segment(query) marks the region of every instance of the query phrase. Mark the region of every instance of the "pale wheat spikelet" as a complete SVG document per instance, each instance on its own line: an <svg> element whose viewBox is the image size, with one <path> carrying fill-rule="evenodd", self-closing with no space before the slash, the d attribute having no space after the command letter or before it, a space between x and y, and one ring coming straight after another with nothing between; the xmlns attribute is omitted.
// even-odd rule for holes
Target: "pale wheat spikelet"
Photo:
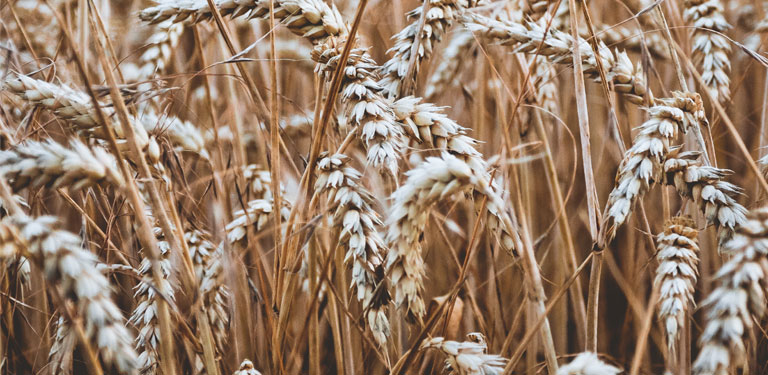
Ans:
<svg viewBox="0 0 768 375"><path fill-rule="evenodd" d="M214 245L210 240L208 234L198 230L186 231L184 237L188 245L206 313L210 322L214 338L220 351L225 349L224 342L229 325L230 317L228 305L230 297L229 289L222 279L225 277L223 266L223 247Z"/></svg>
<svg viewBox="0 0 768 375"><path fill-rule="evenodd" d="M174 302L174 292L169 280L172 270L172 266L169 258L170 254L170 247L167 241L159 240L158 245L160 252L159 266L162 272L161 285L155 285L153 281L151 261L145 256L142 260L139 270L142 276L136 287L135 295L137 302L129 321L139 329L139 333L136 338L136 348L139 352L139 363L142 374L155 374L159 365L160 358L159 345L161 339L158 317L158 305L160 297L169 302ZM156 234L160 232L159 228L155 228Z"/></svg>
<svg viewBox="0 0 768 375"><path fill-rule="evenodd" d="M329 206L334 212L334 224L341 228L339 243L347 251L345 261L352 264L352 279L357 291L357 299L363 303L364 315L374 337L380 345L384 345L390 333L389 322L386 315L386 307L390 300L387 288L382 286L385 280L384 263L385 247L378 231L382 224L373 207L373 197L360 183L361 174L349 165L349 159L346 155L337 154L322 158L318 163L318 175L315 187L318 192L327 194Z"/></svg>
<svg viewBox="0 0 768 375"><path fill-rule="evenodd" d="M48 366L51 366L51 374L72 374L73 353L76 342L76 336L69 326L67 322L63 317L59 317L56 324L56 329L54 339L48 354Z"/></svg>
<svg viewBox="0 0 768 375"><path fill-rule="evenodd" d="M418 74L421 63L432 55L435 45L440 41L447 30L458 17L463 10L474 5L475 0L431 0L407 13L408 18L413 21L393 37L395 44L387 53L392 53L392 57L381 66L382 78L379 83L383 88L384 94L390 98L400 98L403 81L415 79ZM416 41L418 33L421 33L420 43L417 50L413 68L413 76L407 77L413 46ZM427 11L422 29L421 19L423 11Z"/></svg>
<svg viewBox="0 0 768 375"><path fill-rule="evenodd" d="M557 375L616 375L622 372L622 370L604 362L598 358L597 354L590 352L581 352L574 360L558 369Z"/></svg>
<svg viewBox="0 0 768 375"><path fill-rule="evenodd" d="M473 36L468 30L463 28L453 33L442 54L442 59L429 79L425 89L424 97L428 99L432 98L437 94L442 92L454 85L460 70L463 56L472 54L476 49Z"/></svg>
<svg viewBox="0 0 768 375"><path fill-rule="evenodd" d="M255 199L271 200L274 197L271 189L271 174L269 170L264 169L260 166L255 164L248 164L243 170L242 174L244 179L249 187L249 191Z"/></svg>
<svg viewBox="0 0 768 375"><path fill-rule="evenodd" d="M93 111L90 97L86 94L80 91L75 90L66 85L58 85L39 80L23 75L16 75L15 77L6 79L5 83L5 87L8 91L17 95L27 101L41 106L51 111L59 117L65 119L85 128L92 128L99 125L98 119Z"/></svg>
<svg viewBox="0 0 768 375"><path fill-rule="evenodd" d="M167 137L177 151L187 151L195 154L206 160L210 159L210 155L206 148L206 143L203 134L198 127L188 121L183 121L177 117L169 116L159 116L152 110L147 108L147 110L142 112L139 117L139 121L148 134L157 134Z"/></svg>
<svg viewBox="0 0 768 375"><path fill-rule="evenodd" d="M681 153L675 149L664 164L665 182L669 185L674 185L681 196L693 199L704 214L708 223L716 225L718 229L718 238L721 245L725 243L731 236L734 230L745 222L747 210L734 198L742 192L739 187L724 180L725 176L730 175L731 171L703 165L701 161L697 160L699 152L685 152Z"/></svg>
<svg viewBox="0 0 768 375"><path fill-rule="evenodd" d="M255 368L252 362L251 361L246 359L241 364L238 370L233 373L233 375L261 375L261 373L257 370Z"/></svg>
<svg viewBox="0 0 768 375"><path fill-rule="evenodd" d="M689 217L677 216L665 222L665 230L657 236L657 249L656 258L659 264L653 286L659 290L658 303L659 307L658 316L667 335L667 341L670 352L675 353L680 330L690 306L694 304L694 293L698 275L699 249L697 238L698 232L694 227L694 222Z"/></svg>
<svg viewBox="0 0 768 375"><path fill-rule="evenodd" d="M23 216L11 216L3 219L0 225L17 227L20 238L34 263L43 270L48 282L59 286L64 296L73 302L77 315L82 319L86 335L100 355L106 370L127 374L134 373L138 364L136 352L131 348L132 334L124 327L122 314L110 297L111 290L108 279L96 269L98 261L91 252L81 247L81 239L73 233L55 229L57 219L50 216L43 216L35 218Z"/></svg>
<svg viewBox="0 0 768 375"><path fill-rule="evenodd" d="M490 175L486 171L488 167L481 153L477 151L475 147L478 141L466 135L467 130L443 113L443 108L430 103L425 103L419 98L409 96L396 100L392 106L397 119L403 124L407 135L416 143L421 143L423 147L441 152L446 152L457 157L466 163L475 171L481 171L486 179L490 180ZM487 227L499 237L500 243L508 253L515 253L514 237L517 233L512 233L502 223L502 218L504 207L498 201L490 200L486 202L486 212L488 216ZM476 200L476 204L479 210L481 200ZM476 195L485 193L475 190Z"/></svg>
<svg viewBox="0 0 768 375"><path fill-rule="evenodd" d="M421 350L428 349L435 349L440 351L446 356L445 367L449 374L458 375L501 375L508 360L500 355L492 354L487 354L487 345L481 334L472 333L467 335L469 341L461 342L446 340L442 337L438 337L424 340L421 345Z"/></svg>
<svg viewBox="0 0 768 375"><path fill-rule="evenodd" d="M257 231L262 229L266 224L274 210L273 200L264 199L255 199L248 202L245 210L239 210L233 213L233 220L226 225L226 229L228 241L232 243L237 242L244 239L247 233L247 227L253 225ZM283 206L280 211L281 217L286 217L289 215L290 203L283 199Z"/></svg>
<svg viewBox="0 0 768 375"><path fill-rule="evenodd" d="M375 167L387 171L393 175L397 175L398 161L401 157L402 141L402 130L400 125L396 122L389 102L381 94L381 87L376 81L377 77L376 72L378 66L363 49L352 49L344 73L344 78L341 89L341 101L346 104L348 119L360 126L361 136L368 149L367 158L368 162ZM316 47L312 55L314 60L318 62L318 69L330 77L333 73L340 60L343 44L330 37L324 44Z"/></svg>
<svg viewBox="0 0 768 375"><path fill-rule="evenodd" d="M392 195L393 203L387 221L388 230L386 240L389 250L387 260L387 270L394 288L394 300L397 305L404 308L407 318L412 321L423 316L425 312L425 306L421 297L425 268L420 241L429 217L431 207L439 201L447 199L461 192L469 192L479 181L478 174L465 162L445 152L441 157L429 157L422 163L406 173L407 179Z"/></svg>
<svg viewBox="0 0 768 375"><path fill-rule="evenodd" d="M22 75L16 75L15 78L8 78L5 82L5 88L27 101L52 111L57 117L71 122L76 126L77 130L84 131L91 135L104 139L106 136L100 126L97 115L90 98L86 93L75 90L65 85L57 85ZM144 148L149 142L148 134L135 118L129 118L140 147ZM123 126L117 120L113 118L112 125L117 137L122 139L126 138ZM108 104L101 103L100 106L105 116L110 118L114 113L114 109Z"/></svg>
<svg viewBox="0 0 768 375"><path fill-rule="evenodd" d="M150 78L159 72L163 72L171 58L173 51L176 47L182 34L183 34L185 27L183 23L174 23L169 20L160 23L156 26L156 30L150 37L147 44L147 47L139 58L139 80L145 80Z"/></svg>
<svg viewBox="0 0 768 375"><path fill-rule="evenodd" d="M275 19L282 22L295 34L313 40L321 40L329 36L343 35L347 33L347 28L335 6L330 6L320 0L279 0L274 2L274 9ZM151 23L158 23L167 20L177 23L185 21L190 24L214 20L207 0L160 0L152 7L143 9L138 16L144 21ZM247 19L269 17L270 9L270 2L263 0L220 0L215 3L221 15L236 18L241 17Z"/></svg>
<svg viewBox="0 0 768 375"><path fill-rule="evenodd" d="M101 147L90 148L77 139L72 139L69 148L52 140L40 142L36 141L28 141L5 151L0 151L0 172L9 179L10 184L14 191L18 191L28 187L46 187L55 188L66 187L77 189L106 182L118 188L122 187L124 183L116 162L113 156Z"/></svg>
<svg viewBox="0 0 768 375"><path fill-rule="evenodd" d="M703 302L705 325L700 338L700 349L699 354L693 365L693 373L700 375L708 374L717 375L727 374L732 366L741 367L746 362L746 342L753 326L752 315L759 322L766 310L766 293L768 293L768 235L768 208L764 207L752 211L748 214L746 223L736 229L733 237L725 246L725 251L732 256L715 274L716 287Z"/></svg>
<svg viewBox="0 0 768 375"><path fill-rule="evenodd" d="M663 165L670 151L671 143L676 139L678 132L685 131L691 126L696 126L702 119L704 115L701 100L698 94L690 94L675 92L673 98L658 99L653 107L648 109L649 119L639 127L631 147L627 150L617 173L615 186L608 199L603 216L603 222L598 240L598 247L603 248L613 240L617 230L629 217L635 204L656 183L662 181Z"/></svg>
<svg viewBox="0 0 768 375"><path fill-rule="evenodd" d="M537 53L539 45L543 45L540 54L549 58L555 63L570 65L572 61L572 47L575 43L571 35L552 28L545 34L546 27L539 24L530 22L524 25L519 23L495 20L474 14L464 17L463 21L469 30L485 38L498 41L502 44L514 47L516 52L531 53ZM579 38L580 51L584 72L594 80L600 80L597 62L598 57L603 67L606 71L606 78L614 83L616 91L622 93L631 103L642 104L646 96L650 96L644 77L641 66L633 64L625 52L613 52L601 42L598 45L598 56L595 55L591 46L585 39Z"/></svg>
<svg viewBox="0 0 768 375"><path fill-rule="evenodd" d="M730 95L729 85L730 61L729 54L731 49L727 38L720 34L726 31L731 27L723 16L723 7L720 0L685 0L686 8L683 13L685 20L692 24L693 28L692 45L692 52L693 58L701 71L702 77L713 98L722 102L727 101Z"/></svg>

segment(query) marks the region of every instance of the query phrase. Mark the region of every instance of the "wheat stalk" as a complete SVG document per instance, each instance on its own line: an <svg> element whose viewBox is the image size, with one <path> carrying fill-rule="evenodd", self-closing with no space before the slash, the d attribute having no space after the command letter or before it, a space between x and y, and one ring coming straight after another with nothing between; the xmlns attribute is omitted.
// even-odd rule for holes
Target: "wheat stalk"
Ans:
<svg viewBox="0 0 768 375"><path fill-rule="evenodd" d="M749 330L753 327L752 315L759 320L764 314L766 307L766 293L768 293L768 227L768 209L764 207L752 211L748 214L746 223L735 230L733 238L725 245L724 251L731 255L731 259L721 266L715 275L716 288L710 293L702 304L705 311L705 325L700 338L700 352L693 366L693 374L727 374L732 366L740 367L745 363L746 355L745 338L749 337Z"/></svg>
<svg viewBox="0 0 768 375"><path fill-rule="evenodd" d="M653 285L660 290L658 303L659 307L658 315L666 332L669 351L675 353L681 328L686 320L690 305L694 305L694 293L698 275L699 247L696 238L699 232L693 227L694 223L689 217L677 216L666 222L664 232L659 234L657 238L657 249L656 258L659 263Z"/></svg>
<svg viewBox="0 0 768 375"><path fill-rule="evenodd" d="M731 49L728 39L721 34L731 28L723 15L723 7L720 0L686 0L683 14L686 21L690 22L694 28L692 39L692 53L694 60L701 70L702 77L713 98L722 102L727 101L730 95L729 85L730 81L729 74L731 68L729 54Z"/></svg>
<svg viewBox="0 0 768 375"><path fill-rule="evenodd" d="M340 227L339 244L346 249L345 262L352 263L352 281L357 290L357 299L362 302L366 320L376 341L381 345L385 344L390 332L389 322L386 315L386 308L390 299L387 289L383 287L384 279L384 259L387 253L378 231L382 224L378 216L372 207L374 200L370 194L360 183L361 174L349 165L349 158L341 153L321 158L318 164L318 176L315 186L317 193L327 194L329 207L334 213L334 224Z"/></svg>
<svg viewBox="0 0 768 375"><path fill-rule="evenodd" d="M508 360L500 355L492 354L487 354L487 346L484 336L478 333L471 333L467 335L468 341L461 342L446 340L442 337L438 337L424 340L420 347L421 350L430 349L435 349L440 351L446 356L445 367L449 374L458 375L501 375Z"/></svg>
<svg viewBox="0 0 768 375"><path fill-rule="evenodd" d="M74 304L77 315L83 319L85 332L91 342L95 344L103 362L108 368L124 374L133 373L138 365L136 353L131 347L132 334L123 326L123 318L118 307L112 302L109 281L96 269L97 259L91 252L81 247L79 237L69 232L55 229L57 219L51 216L31 217L17 215L4 218L0 225L14 227L29 256L44 273L48 282L59 287L63 295Z"/></svg>
<svg viewBox="0 0 768 375"><path fill-rule="evenodd" d="M613 240L617 230L629 217L635 204L656 183L662 181L663 166L670 151L670 147L680 131L686 131L689 127L699 123L703 117L703 110L700 97L696 94L692 94L676 92L672 98L658 99L653 107L647 109L650 119L640 126L631 146L627 151L619 167L614 188L610 194L605 208L601 230L598 240L598 247L603 248Z"/></svg>
<svg viewBox="0 0 768 375"><path fill-rule="evenodd" d="M718 238L720 244L724 244L732 235L733 231L745 222L747 210L734 199L742 190L735 185L722 180L732 171L703 165L698 159L699 152L686 152L680 153L679 149L673 151L664 164L665 182L669 185L674 185L681 196L693 199L705 215L708 223L716 225L719 229Z"/></svg>

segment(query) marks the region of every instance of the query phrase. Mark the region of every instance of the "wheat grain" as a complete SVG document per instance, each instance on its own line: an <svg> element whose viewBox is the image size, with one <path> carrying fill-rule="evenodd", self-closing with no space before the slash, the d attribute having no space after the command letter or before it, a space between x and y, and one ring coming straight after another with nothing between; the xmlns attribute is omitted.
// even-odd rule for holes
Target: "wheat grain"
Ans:
<svg viewBox="0 0 768 375"><path fill-rule="evenodd" d="M455 30L443 52L442 59L428 80L428 82L425 86L425 98L430 99L454 85L456 81L461 67L462 57L466 55L471 55L475 53L474 39L471 33L465 29Z"/></svg>
<svg viewBox="0 0 768 375"><path fill-rule="evenodd" d="M748 330L753 327L752 318L753 314L759 320L764 314L766 307L766 293L768 293L768 234L768 210L764 207L752 211L748 214L746 223L738 228L733 237L725 246L725 251L733 256L715 274L716 288L710 293L702 304L705 311L705 325L700 338L700 352L693 366L693 374L726 374L732 366L741 367L746 359L746 348L744 340L749 336Z"/></svg>
<svg viewBox="0 0 768 375"><path fill-rule="evenodd" d="M705 215L708 223L716 225L719 229L718 238L720 244L724 244L732 235L733 231L746 221L746 209L736 201L735 197L741 193L741 189L737 186L723 180L731 171L703 165L697 159L700 153L694 152L686 152L680 153L679 149L673 151L664 164L665 182L669 185L674 185L681 196L693 199Z"/></svg>
<svg viewBox="0 0 768 375"><path fill-rule="evenodd" d="M378 216L372 207L373 197L358 183L361 177L360 173L350 166L348 156L336 154L321 159L318 163L318 175L315 187L318 193L328 194L329 207L334 213L334 224L340 227L339 243L346 251L345 262L352 263L352 281L357 290L357 299L362 302L366 320L376 341L381 345L385 344L390 332L389 322L386 315L386 308L390 299L387 289L383 287L384 279L384 260L386 250L378 231L382 224Z"/></svg>
<svg viewBox="0 0 768 375"><path fill-rule="evenodd" d="M504 371L504 367L507 363L507 359L499 355L491 354L487 354L487 345L482 334L475 333L471 333L467 335L469 341L461 342L446 340L442 337L438 337L425 340L421 345L421 350L428 349L436 349L443 353L446 357L445 364L446 369L450 374L459 375L501 375Z"/></svg>
<svg viewBox="0 0 768 375"><path fill-rule="evenodd" d="M692 53L694 60L701 70L702 77L713 98L722 102L727 101L730 96L729 85L730 81L729 74L731 68L729 55L730 51L730 45L728 39L721 34L731 28L723 15L723 7L720 0L686 0L683 14L685 19L694 27L692 39Z"/></svg>
<svg viewBox="0 0 768 375"><path fill-rule="evenodd" d="M690 305L694 305L694 292L698 274L699 250L697 239L698 231L693 228L694 223L689 217L677 216L666 222L664 232L659 234L657 238L657 249L656 258L659 263L654 281L654 287L659 289L658 314L667 335L668 348L671 353L675 353L681 328L686 320Z"/></svg>

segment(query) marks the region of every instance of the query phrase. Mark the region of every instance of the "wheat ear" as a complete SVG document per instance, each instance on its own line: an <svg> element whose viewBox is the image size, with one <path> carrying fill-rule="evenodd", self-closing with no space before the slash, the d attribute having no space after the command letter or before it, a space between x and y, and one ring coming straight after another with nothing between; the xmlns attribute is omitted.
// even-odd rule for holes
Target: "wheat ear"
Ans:
<svg viewBox="0 0 768 375"><path fill-rule="evenodd" d="M677 136L678 132L687 130L691 126L698 123L704 115L700 97L696 94L675 92L672 98L658 99L653 107L647 109L650 119L640 126L631 146L626 152L618 170L615 186L608 199L598 240L598 247L603 248L613 240L617 230L630 216L634 206L655 183L662 181L663 166L670 151L670 146Z"/></svg>
<svg viewBox="0 0 768 375"><path fill-rule="evenodd" d="M656 258L659 264L653 286L660 290L658 303L659 307L658 316L667 335L668 348L671 353L676 352L677 342L683 324L690 306L694 304L694 293L698 275L699 249L697 239L698 231L693 227L694 223L689 217L677 216L665 222L665 230L657 236L657 251Z"/></svg>
<svg viewBox="0 0 768 375"><path fill-rule="evenodd" d="M230 295L229 289L223 281L224 276L223 259L224 254L222 246L217 246L209 240L210 235L199 230L186 231L184 236L188 246L202 297L203 303L211 325L213 335L219 351L224 353L230 319L229 307Z"/></svg>
<svg viewBox="0 0 768 375"><path fill-rule="evenodd" d="M704 81L713 98L722 102L727 101L730 95L729 84L730 61L729 54L731 49L728 39L721 34L731 28L723 15L723 7L720 0L685 0L686 8L683 13L685 20L691 23L694 28L692 39L692 49L693 59L699 67Z"/></svg>
<svg viewBox="0 0 768 375"><path fill-rule="evenodd" d="M702 304L705 311L704 317L705 323L700 339L700 349L699 354L693 365L693 373L700 375L708 374L717 375L728 373L731 366L742 366L746 358L746 346L745 339L750 336L749 330L753 327L752 318L753 314L758 320L764 315L766 308L766 293L768 293L768 234L768 208L764 207L749 212L746 223L736 229L732 239L725 245L724 251L731 255L731 259L721 266L715 275L716 286Z"/></svg>
<svg viewBox="0 0 768 375"><path fill-rule="evenodd" d="M33 218L19 215L6 217L0 222L2 226L15 227L21 241L33 262L43 271L48 282L61 288L62 294L74 304L76 313L83 320L85 332L91 342L95 344L103 363L107 368L123 374L132 374L137 368L138 363L136 352L131 348L132 334L123 326L123 316L110 297L111 289L107 278L98 271L96 266L98 261L91 252L81 247L81 239L75 234L54 228L57 222L56 218L49 216Z"/></svg>
<svg viewBox="0 0 768 375"><path fill-rule="evenodd" d="M445 364L446 370L449 374L460 375L467 375L471 374L482 375L502 375L508 360L500 355L492 354L486 354L488 349L483 335L478 333L471 333L467 335L468 341L461 342L446 340L442 337L438 337L424 340L420 347L421 350L428 349L436 349L446 356Z"/></svg>
<svg viewBox="0 0 768 375"><path fill-rule="evenodd" d="M280 20L295 34L313 40L321 40L329 36L342 35L347 32L347 28L335 6L330 6L319 0L283 0L274 2L274 16L276 20ZM191 24L214 20L207 0L189 0L185 1L169 0L156 1L155 6L142 10L139 15L142 20L151 23L157 23L170 20L175 23L184 22ZM215 3L222 16L248 19L269 17L270 11L270 2L262 0L222 0Z"/></svg>
<svg viewBox="0 0 768 375"><path fill-rule="evenodd" d="M352 264L352 280L357 292L357 299L362 302L366 320L376 341L381 345L385 344L390 332L389 322L386 315L386 307L390 300L387 288L383 286L384 280L384 260L387 252L378 231L382 224L377 214L372 207L374 200L370 193L360 184L361 174L349 165L349 159L346 155L338 154L322 158L318 163L318 176L315 186L317 191L328 195L329 208L334 211L334 223L341 228L339 243L346 251L345 261Z"/></svg>
<svg viewBox="0 0 768 375"><path fill-rule="evenodd" d="M152 270L152 263L147 257L143 257L139 269L142 278L136 286L135 295L137 303L128 322L139 328L139 333L136 338L136 347L139 352L140 371L144 374L156 374L159 366L160 354L158 346L162 339L158 319L158 299L162 298L170 303L174 302L174 292L169 279L172 271L172 266L169 258L170 254L170 244L158 237L158 247L160 251L159 265L162 272L161 286L153 283ZM156 236L161 234L160 228L154 228Z"/></svg>
<svg viewBox="0 0 768 375"><path fill-rule="evenodd" d="M732 235L733 231L745 222L747 210L734 198L742 192L739 187L724 180L725 176L730 175L731 171L703 165L698 159L699 152L685 152L679 153L679 149L673 151L664 165L665 180L667 185L674 185L681 196L693 199L704 214L709 224L713 224L719 229L718 238L721 245L728 241Z"/></svg>
<svg viewBox="0 0 768 375"><path fill-rule="evenodd" d="M77 139L72 139L68 148L52 140L40 142L36 141L28 141L5 151L0 151L0 172L7 177L14 191L18 191L28 187L49 187L54 188L67 187L78 189L106 182L118 188L123 186L124 182L113 156L101 147L90 148Z"/></svg>
<svg viewBox="0 0 768 375"><path fill-rule="evenodd" d="M376 81L378 65L363 49L352 49L345 69L341 90L341 101L347 105L347 117L361 127L361 136L368 149L367 158L369 163L375 167L387 171L396 177L402 146L402 129L396 122L390 104L381 94L382 88ZM324 43L316 47L312 55L313 59L319 64L317 68L330 78L340 60L343 45L334 38L330 38Z"/></svg>
<svg viewBox="0 0 768 375"><path fill-rule="evenodd" d="M495 20L475 14L464 16L463 21L470 30L485 38L497 41L504 45L515 47L515 52L532 53L540 52L541 56L546 56L556 63L569 64L572 60L572 47L575 43L571 35L552 28L545 34L546 27L529 21L526 25L509 21L501 21ZM597 61L598 57L602 65L606 70L607 79L613 82L616 91L623 94L628 100L636 104L642 104L646 96L650 96L640 65L634 65L625 52L613 52L600 41L597 56L587 40L579 38L582 65L584 72L594 80L600 80ZM538 51L541 44L542 50Z"/></svg>
<svg viewBox="0 0 768 375"><path fill-rule="evenodd" d="M477 49L474 46L474 39L472 35L468 30L461 28L453 33L442 54L442 59L428 80L424 94L425 98L429 99L444 91L448 88L454 85L460 70L461 64L461 58L472 53Z"/></svg>
<svg viewBox="0 0 768 375"><path fill-rule="evenodd" d="M403 81L415 79L418 74L421 63L425 60L430 58L436 45L463 10L474 5L475 0L431 0L407 13L407 17L413 21L394 36L395 44L387 53L392 53L392 57L381 66L382 78L378 83L384 88L384 94L390 98L401 97ZM412 76L407 76L411 64L412 56L416 41L419 34L421 34L413 65ZM424 17L424 21L422 25L422 17Z"/></svg>

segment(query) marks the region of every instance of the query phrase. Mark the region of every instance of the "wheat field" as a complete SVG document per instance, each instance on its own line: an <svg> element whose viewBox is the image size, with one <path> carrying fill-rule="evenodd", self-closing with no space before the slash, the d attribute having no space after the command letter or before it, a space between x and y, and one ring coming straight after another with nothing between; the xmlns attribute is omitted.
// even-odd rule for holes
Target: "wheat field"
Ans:
<svg viewBox="0 0 768 375"><path fill-rule="evenodd" d="M768 374L768 23L768 1L748 0L2 0L0 4L0 364L1 374L255 375L260 374L550 374L555 375L676 374Z"/></svg>

